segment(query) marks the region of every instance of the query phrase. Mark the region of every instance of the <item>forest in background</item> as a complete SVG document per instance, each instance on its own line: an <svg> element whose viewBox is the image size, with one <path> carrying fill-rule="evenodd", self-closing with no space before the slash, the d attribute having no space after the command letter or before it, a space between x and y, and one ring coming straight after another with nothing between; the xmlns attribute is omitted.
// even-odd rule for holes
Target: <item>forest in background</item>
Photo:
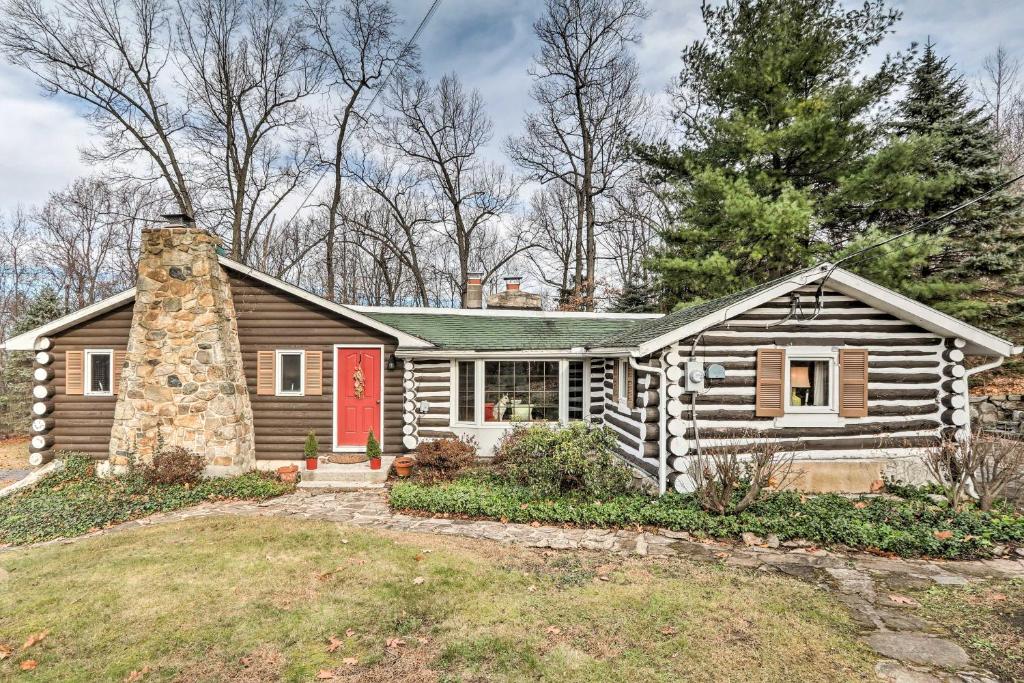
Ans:
<svg viewBox="0 0 1024 683"><path fill-rule="evenodd" d="M882 0L852 6L833 0L731 0L703 5L704 39L680 46L681 62L664 111L642 87L634 52L650 10L641 0L546 0L533 27L539 46L529 69L531 102L520 135L496 141L486 102L453 73L434 80L423 77L411 17L403 24L387 0L61 0L7 0L0 10L0 49L9 62L33 73L45 94L72 99L94 130L83 151L94 172L54 191L42 206L18 208L0 217L0 332L4 337L132 286L140 230L168 212L184 212L223 237L231 257L337 302L388 305L460 306L468 270L483 270L490 291L508 274L527 274L551 309L665 311L757 284L822 260L842 258L1001 185L1024 170L1024 82L1019 57L996 46L979 73L963 74L936 35L884 56L878 47L902 16ZM1024 228L1019 182L966 210L848 263L849 269L999 334L1022 341ZM7 360L1 377L8 424L21 419L27 390L24 363ZM500 159L487 149L500 142Z"/></svg>

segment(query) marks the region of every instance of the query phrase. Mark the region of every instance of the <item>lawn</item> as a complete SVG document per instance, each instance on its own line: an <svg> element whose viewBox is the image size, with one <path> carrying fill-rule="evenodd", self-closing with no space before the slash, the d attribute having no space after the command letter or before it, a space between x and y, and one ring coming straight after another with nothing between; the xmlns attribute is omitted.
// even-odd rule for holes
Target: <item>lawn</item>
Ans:
<svg viewBox="0 0 1024 683"><path fill-rule="evenodd" d="M989 582L962 587L934 587L912 594L921 603L920 614L945 631L947 635L957 641L970 652L973 660L994 673L1003 681L1024 681L1024 580L1015 580L1008 582Z"/></svg>
<svg viewBox="0 0 1024 683"><path fill-rule="evenodd" d="M364 681L672 681L686 679L721 681L824 681L873 680L872 662L844 611L824 593L792 579L676 560L632 559L606 554L538 551L467 539L358 530L328 523L267 518L212 517L119 532L66 545L0 553L0 645L14 651L0 663L0 679L82 681L102 680L265 681L355 680ZM45 630L45 639L22 650L23 642ZM37 663L31 671L20 670L26 659Z"/></svg>

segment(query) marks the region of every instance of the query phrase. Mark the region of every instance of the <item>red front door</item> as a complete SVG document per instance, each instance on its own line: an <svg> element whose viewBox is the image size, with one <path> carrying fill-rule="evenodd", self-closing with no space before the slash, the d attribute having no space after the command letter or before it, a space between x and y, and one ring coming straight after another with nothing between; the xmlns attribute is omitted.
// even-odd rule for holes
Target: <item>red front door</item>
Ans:
<svg viewBox="0 0 1024 683"><path fill-rule="evenodd" d="M373 431L377 439L381 440L381 364L382 356L380 348L335 348L335 371L336 419L335 447L365 447L369 432Z"/></svg>

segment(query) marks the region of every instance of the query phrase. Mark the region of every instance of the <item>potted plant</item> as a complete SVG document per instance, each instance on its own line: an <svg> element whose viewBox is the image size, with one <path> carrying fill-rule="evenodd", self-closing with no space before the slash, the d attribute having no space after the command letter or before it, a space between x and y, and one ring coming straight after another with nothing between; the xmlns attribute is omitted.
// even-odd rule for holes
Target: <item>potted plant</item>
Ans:
<svg viewBox="0 0 1024 683"><path fill-rule="evenodd" d="M317 469L318 463L318 441L314 431L310 430L306 437L304 447L304 453L307 470L313 470Z"/></svg>
<svg viewBox="0 0 1024 683"><path fill-rule="evenodd" d="M366 454L369 460L371 470L377 470L381 469L382 455L380 445L375 436L372 430L369 432L366 450Z"/></svg>
<svg viewBox="0 0 1024 683"><path fill-rule="evenodd" d="M293 464L277 468L277 472L280 480L285 483L295 483L297 478L298 469L297 465Z"/></svg>
<svg viewBox="0 0 1024 683"><path fill-rule="evenodd" d="M394 465L396 473L399 477L408 477L416 461L412 457L406 456L402 456L395 459Z"/></svg>

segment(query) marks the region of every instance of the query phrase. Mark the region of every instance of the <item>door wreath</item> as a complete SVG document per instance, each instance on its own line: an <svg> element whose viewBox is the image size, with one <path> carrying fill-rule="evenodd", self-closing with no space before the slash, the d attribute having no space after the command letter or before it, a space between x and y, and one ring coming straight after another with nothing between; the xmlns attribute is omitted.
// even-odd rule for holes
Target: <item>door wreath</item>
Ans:
<svg viewBox="0 0 1024 683"><path fill-rule="evenodd" d="M363 398L365 391L365 379L362 366L362 354L359 354L356 366L352 374L354 394L356 398Z"/></svg>

